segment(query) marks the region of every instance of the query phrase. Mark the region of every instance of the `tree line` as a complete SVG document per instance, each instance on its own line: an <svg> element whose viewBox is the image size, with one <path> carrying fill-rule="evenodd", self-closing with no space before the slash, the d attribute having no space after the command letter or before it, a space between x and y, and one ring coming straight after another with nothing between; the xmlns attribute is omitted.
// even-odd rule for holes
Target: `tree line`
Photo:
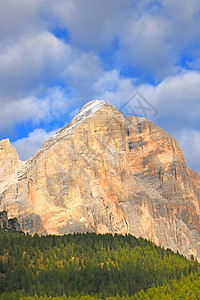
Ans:
<svg viewBox="0 0 200 300"><path fill-rule="evenodd" d="M136 238L130 235L125 236L108 234L102 235L97 235L93 233L56 236L52 235L39 237L37 234L33 236L17 232L6 232L0 229L0 299L48 299L48 297L58 297L54 299L82 300L103 299L108 298L111 299L160 299L161 295L168 297L174 293L177 295L184 292L184 289L188 293L197 293L195 286L200 287L200 282L199 278L200 270L200 266L198 262L194 260L188 260L183 256L168 249L166 250L157 246L143 238ZM151 298L153 294L156 298Z"/></svg>

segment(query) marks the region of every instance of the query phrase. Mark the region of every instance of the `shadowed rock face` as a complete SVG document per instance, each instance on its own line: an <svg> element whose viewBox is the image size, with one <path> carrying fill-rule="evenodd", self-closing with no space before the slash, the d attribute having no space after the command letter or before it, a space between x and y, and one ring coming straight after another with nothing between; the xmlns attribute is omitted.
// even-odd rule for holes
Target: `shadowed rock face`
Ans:
<svg viewBox="0 0 200 300"><path fill-rule="evenodd" d="M0 178L6 177L0 186L0 210L7 209L9 217L17 217L23 230L32 234L36 232L40 234L60 234L77 232L116 233L124 234L129 233L149 239L162 246L179 252L189 257L192 254L200 260L200 227L199 223L200 211L200 175L190 170L186 165L183 153L180 148L178 142L171 136L147 119L135 117L126 118L115 107L103 101L93 101L84 106L78 115L58 133L47 141L39 151L26 162L20 162L16 157L16 153L10 145L4 150L4 141L0 141L0 161L9 168L0 169ZM15 159L15 163L11 164L12 154Z"/></svg>
<svg viewBox="0 0 200 300"><path fill-rule="evenodd" d="M7 213L6 211L2 211L1 213L0 211L0 229L3 229L15 231L21 231L20 225L19 224L17 218L9 219L8 220Z"/></svg>

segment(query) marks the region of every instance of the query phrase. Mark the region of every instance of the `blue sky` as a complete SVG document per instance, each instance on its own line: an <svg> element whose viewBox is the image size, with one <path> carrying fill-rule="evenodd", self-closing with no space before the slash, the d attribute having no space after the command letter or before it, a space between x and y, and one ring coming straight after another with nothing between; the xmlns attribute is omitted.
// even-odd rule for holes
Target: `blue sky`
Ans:
<svg viewBox="0 0 200 300"><path fill-rule="evenodd" d="M200 0L165 0L161 1L131 0L28 0L0 0L0 139L9 137L12 143L17 149L21 159L25 160L37 151L47 138L72 119L81 107L87 102L94 99L103 99L120 108L131 98L130 105L126 106L126 114L132 111L137 115L143 116L142 110L135 109L139 101L133 97L137 91L145 98L147 107L154 107L158 114L154 115L153 110L146 111L147 117L177 138L185 154L188 165L194 170L200 172L200 16Z"/></svg>

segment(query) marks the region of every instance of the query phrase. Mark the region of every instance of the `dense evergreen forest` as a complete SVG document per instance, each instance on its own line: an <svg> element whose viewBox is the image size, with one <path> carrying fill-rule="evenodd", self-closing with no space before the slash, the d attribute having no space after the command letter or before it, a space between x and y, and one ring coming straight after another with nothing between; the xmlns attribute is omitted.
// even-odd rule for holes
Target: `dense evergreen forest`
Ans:
<svg viewBox="0 0 200 300"><path fill-rule="evenodd" d="M123 300L136 299L200 299L200 265L194 259L188 260L183 256L173 252L169 249L165 250L142 238L138 239L130 235L125 236L108 234L104 235L97 235L93 233L58 236L32 236L17 232L8 232L0 229L0 299L57 299L80 300L90 300L106 298L117 300L123 298Z"/></svg>

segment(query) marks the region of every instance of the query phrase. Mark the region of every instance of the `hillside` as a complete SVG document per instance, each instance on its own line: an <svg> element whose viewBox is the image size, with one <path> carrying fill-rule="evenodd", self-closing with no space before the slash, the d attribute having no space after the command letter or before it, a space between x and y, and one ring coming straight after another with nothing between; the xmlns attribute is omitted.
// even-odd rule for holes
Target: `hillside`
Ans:
<svg viewBox="0 0 200 300"><path fill-rule="evenodd" d="M165 250L142 238L138 239L130 235L126 236L112 235L111 234L101 235L97 235L93 233L72 235L39 237L38 235L31 236L20 233L11 233L0 230L0 299L17 299L17 295L30 296L64 296L62 295L77 297L88 295L97 298L113 297L118 295L127 297L134 296L132 299L144 299L136 296L141 294L160 293L168 291L172 293L177 290L183 292L183 286L189 287L190 285L199 284L200 266L197 262L188 260L181 255L173 253L171 250ZM197 289L192 289L189 293L197 293ZM197 294L200 295L200 289Z"/></svg>

